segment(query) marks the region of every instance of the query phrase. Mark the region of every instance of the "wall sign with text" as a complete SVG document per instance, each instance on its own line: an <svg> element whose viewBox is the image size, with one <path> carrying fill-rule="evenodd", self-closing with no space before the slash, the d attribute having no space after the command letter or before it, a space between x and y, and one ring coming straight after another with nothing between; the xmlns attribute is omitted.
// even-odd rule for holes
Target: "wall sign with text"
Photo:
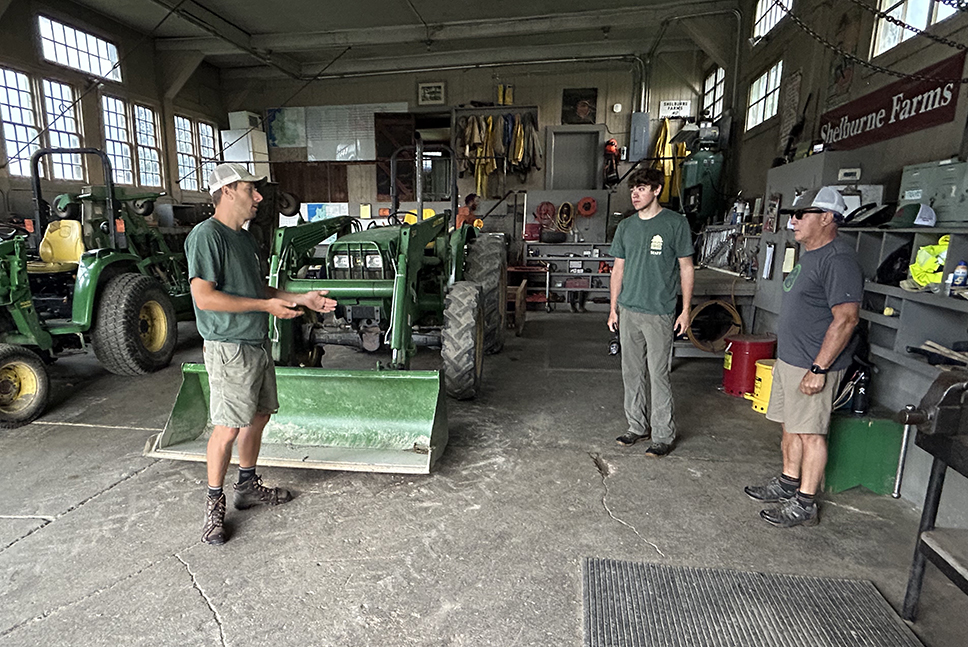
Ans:
<svg viewBox="0 0 968 647"><path fill-rule="evenodd" d="M966 53L962 53L924 69L917 74L937 80L903 79L822 115L820 121L820 136L828 150L849 150L950 122L955 118L959 88L956 80L963 77Z"/></svg>

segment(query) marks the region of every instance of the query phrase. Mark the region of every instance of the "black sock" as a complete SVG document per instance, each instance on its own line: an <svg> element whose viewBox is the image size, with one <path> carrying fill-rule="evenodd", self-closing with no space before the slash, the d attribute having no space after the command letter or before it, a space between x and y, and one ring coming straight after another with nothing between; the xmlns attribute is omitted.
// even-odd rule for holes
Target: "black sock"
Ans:
<svg viewBox="0 0 968 647"><path fill-rule="evenodd" d="M257 467L253 466L249 468L244 468L240 467L239 472L238 483L241 484L255 477L256 473L256 468Z"/></svg>
<svg viewBox="0 0 968 647"><path fill-rule="evenodd" d="M778 480L780 485L784 492L792 496L798 489L801 482L799 478L794 478L781 473L781 475Z"/></svg>
<svg viewBox="0 0 968 647"><path fill-rule="evenodd" d="M803 507L810 507L814 505L815 501L815 494L805 494L799 490L797 490L796 495L798 503Z"/></svg>
<svg viewBox="0 0 968 647"><path fill-rule="evenodd" d="M208 486L208 497L213 498L219 498L223 493L223 489L221 486L217 487Z"/></svg>

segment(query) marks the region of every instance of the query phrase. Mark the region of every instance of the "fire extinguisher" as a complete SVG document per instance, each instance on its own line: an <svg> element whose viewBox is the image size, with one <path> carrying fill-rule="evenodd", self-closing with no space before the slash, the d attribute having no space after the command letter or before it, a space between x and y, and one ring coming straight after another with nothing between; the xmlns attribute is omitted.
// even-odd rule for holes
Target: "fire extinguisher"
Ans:
<svg viewBox="0 0 968 647"><path fill-rule="evenodd" d="M610 187L619 183L620 179L618 170L619 154L618 145L616 139L610 139L605 143L604 162L604 181L605 185Z"/></svg>

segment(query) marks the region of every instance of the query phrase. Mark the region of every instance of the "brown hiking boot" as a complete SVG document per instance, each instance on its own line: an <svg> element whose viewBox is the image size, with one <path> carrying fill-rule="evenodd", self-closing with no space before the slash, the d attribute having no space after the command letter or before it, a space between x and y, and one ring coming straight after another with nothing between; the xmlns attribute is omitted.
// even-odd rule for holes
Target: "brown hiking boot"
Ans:
<svg viewBox="0 0 968 647"><path fill-rule="evenodd" d="M220 545L225 543L226 539L224 528L224 519L226 507L226 498L223 492L218 498L211 497L207 497L205 520L202 536L202 542L214 545Z"/></svg>
<svg viewBox="0 0 968 647"><path fill-rule="evenodd" d="M233 504L236 509L243 510L258 505L276 505L290 501L293 497L288 489L280 488L268 488L262 485L261 477L255 476L250 479L234 486L235 491Z"/></svg>

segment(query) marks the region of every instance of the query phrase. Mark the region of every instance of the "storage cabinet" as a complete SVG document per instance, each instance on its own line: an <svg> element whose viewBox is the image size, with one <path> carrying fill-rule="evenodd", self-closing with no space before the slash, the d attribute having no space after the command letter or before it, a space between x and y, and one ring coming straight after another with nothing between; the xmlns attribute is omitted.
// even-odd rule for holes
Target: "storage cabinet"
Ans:
<svg viewBox="0 0 968 647"><path fill-rule="evenodd" d="M525 242L525 259L527 266L535 267L536 273L528 278L528 292L537 296L543 296L548 310L552 310L555 304L567 302L570 294L586 293L587 297L608 299L610 273L614 258L608 255L609 243L580 243L576 242L556 244L548 243ZM522 272L525 268L515 267L515 271ZM528 298L533 302L536 298Z"/></svg>
<svg viewBox="0 0 968 647"><path fill-rule="evenodd" d="M911 244L910 264L921 246L937 244L943 235L950 236L943 276L951 274L960 260L968 260L968 228L861 229L841 228L840 236L853 242L865 277L865 290L860 316L867 330L873 360L882 370L875 380L872 390L879 403L892 409L901 409L904 405L917 402L941 369L930 365L923 357L906 352L907 346L917 346L929 340L950 347L956 342L968 340L968 301L960 297L944 295L944 282L937 292L909 292L899 287L875 282L878 267L892 252ZM893 381L888 377L899 372L904 374L902 388L888 388Z"/></svg>

